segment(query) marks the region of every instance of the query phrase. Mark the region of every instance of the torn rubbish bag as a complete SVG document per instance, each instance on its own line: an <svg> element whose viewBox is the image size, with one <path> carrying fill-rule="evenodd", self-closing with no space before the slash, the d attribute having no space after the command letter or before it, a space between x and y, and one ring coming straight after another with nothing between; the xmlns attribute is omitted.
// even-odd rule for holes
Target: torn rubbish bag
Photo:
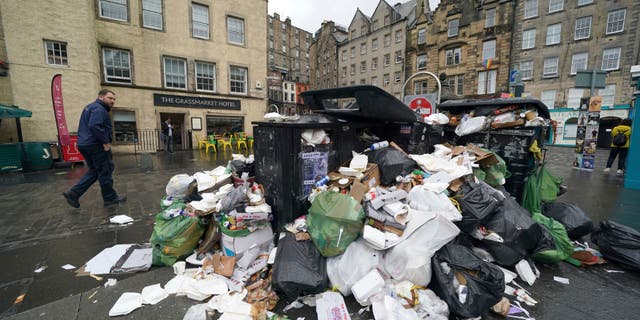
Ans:
<svg viewBox="0 0 640 320"><path fill-rule="evenodd" d="M449 243L438 251L432 259L433 278L429 286L437 295L447 303L450 313L460 318L473 318L482 316L501 300L505 288L504 275L500 268L479 258L467 247L453 243Z"/></svg>
<svg viewBox="0 0 640 320"><path fill-rule="evenodd" d="M185 257L191 254L205 230L206 226L199 217L191 217L180 215L167 219L164 216L164 211L156 215L155 223L150 240L153 248L153 265L159 265L172 266L176 261ZM184 210L184 203L177 203L166 209L177 209L181 206Z"/></svg>
<svg viewBox="0 0 640 320"><path fill-rule="evenodd" d="M593 221L587 216L583 210L573 203L556 201L551 203L544 203L542 213L546 216L554 219L561 223L565 228L569 237L572 239L577 239L590 233L593 229Z"/></svg>
<svg viewBox="0 0 640 320"><path fill-rule="evenodd" d="M326 268L326 260L320 253L311 240L296 241L295 236L288 231L283 239L279 239L275 262L273 267L272 282L275 290L284 293L288 299L292 300L304 295L321 293L325 291L329 283Z"/></svg>
<svg viewBox="0 0 640 320"><path fill-rule="evenodd" d="M396 176L408 174L414 170L419 168L416 162L400 151L392 147L387 147L380 149L371 151L368 155L368 162L377 164L381 174L380 181L382 185L389 185L395 182Z"/></svg>
<svg viewBox="0 0 640 320"><path fill-rule="evenodd" d="M336 192L323 191L317 195L309 210L307 218L308 231L314 243L322 255L326 257L336 256L343 253L346 249L359 235L364 223L365 214L363 208L356 200L349 196Z"/></svg>
<svg viewBox="0 0 640 320"><path fill-rule="evenodd" d="M600 251L606 259L620 263L627 268L638 271L640 271L640 232L628 227L615 222L606 220L601 222L598 227L591 235L591 240L598 245Z"/></svg>
<svg viewBox="0 0 640 320"><path fill-rule="evenodd" d="M506 197L500 192L483 182L478 183L473 183L463 184L458 192L456 198L459 202L461 208L462 220L456 223L461 230L467 233L471 232L491 218Z"/></svg>

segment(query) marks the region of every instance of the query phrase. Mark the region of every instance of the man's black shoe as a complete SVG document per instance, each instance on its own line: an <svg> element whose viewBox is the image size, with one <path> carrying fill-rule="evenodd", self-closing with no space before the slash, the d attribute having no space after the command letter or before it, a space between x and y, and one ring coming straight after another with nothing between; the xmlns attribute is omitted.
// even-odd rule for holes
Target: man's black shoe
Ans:
<svg viewBox="0 0 640 320"><path fill-rule="evenodd" d="M105 207L108 206L125 202L127 198L123 195L119 195L114 199L109 201L105 201L104 204Z"/></svg>
<svg viewBox="0 0 640 320"><path fill-rule="evenodd" d="M74 193L70 191L67 191L62 194L65 198L68 204L73 207L75 208L79 208L80 206L80 204L78 198Z"/></svg>

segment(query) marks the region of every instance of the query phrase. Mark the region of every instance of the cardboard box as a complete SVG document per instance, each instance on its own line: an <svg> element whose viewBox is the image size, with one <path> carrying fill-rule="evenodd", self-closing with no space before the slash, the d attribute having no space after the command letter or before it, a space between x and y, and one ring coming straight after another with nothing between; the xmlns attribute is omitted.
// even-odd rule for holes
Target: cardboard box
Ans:
<svg viewBox="0 0 640 320"><path fill-rule="evenodd" d="M468 144L466 148L471 151L475 154L476 158L475 162L479 164L481 168L486 168L499 163L499 162L494 153L488 152L484 150L473 144Z"/></svg>
<svg viewBox="0 0 640 320"><path fill-rule="evenodd" d="M380 183L380 171L377 165L378 164L368 163L367 168L363 174L363 178L360 179L360 183L361 182L366 185L369 189L378 186Z"/></svg>

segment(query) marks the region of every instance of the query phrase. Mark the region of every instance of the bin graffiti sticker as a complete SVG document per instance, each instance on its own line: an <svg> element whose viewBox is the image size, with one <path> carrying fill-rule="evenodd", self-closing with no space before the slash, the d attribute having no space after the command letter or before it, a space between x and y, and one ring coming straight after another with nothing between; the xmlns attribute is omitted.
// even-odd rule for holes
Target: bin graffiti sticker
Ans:
<svg viewBox="0 0 640 320"><path fill-rule="evenodd" d="M310 152L306 153L301 153L300 155L302 174L303 193L305 196L309 194L313 187L316 182L326 176L328 172L328 152Z"/></svg>

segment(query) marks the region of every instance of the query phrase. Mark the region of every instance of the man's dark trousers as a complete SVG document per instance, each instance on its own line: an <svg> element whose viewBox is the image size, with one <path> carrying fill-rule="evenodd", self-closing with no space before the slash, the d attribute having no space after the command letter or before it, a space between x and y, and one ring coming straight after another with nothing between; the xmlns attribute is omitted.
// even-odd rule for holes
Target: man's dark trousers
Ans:
<svg viewBox="0 0 640 320"><path fill-rule="evenodd" d="M99 181L101 188L103 200L106 202L115 200L117 196L116 192L113 188L113 180L112 175L115 167L112 160L112 154L111 150L105 151L103 145L90 145L88 146L78 146L79 151L84 157L89 169L76 185L75 185L70 189L78 197L84 194L97 179Z"/></svg>

